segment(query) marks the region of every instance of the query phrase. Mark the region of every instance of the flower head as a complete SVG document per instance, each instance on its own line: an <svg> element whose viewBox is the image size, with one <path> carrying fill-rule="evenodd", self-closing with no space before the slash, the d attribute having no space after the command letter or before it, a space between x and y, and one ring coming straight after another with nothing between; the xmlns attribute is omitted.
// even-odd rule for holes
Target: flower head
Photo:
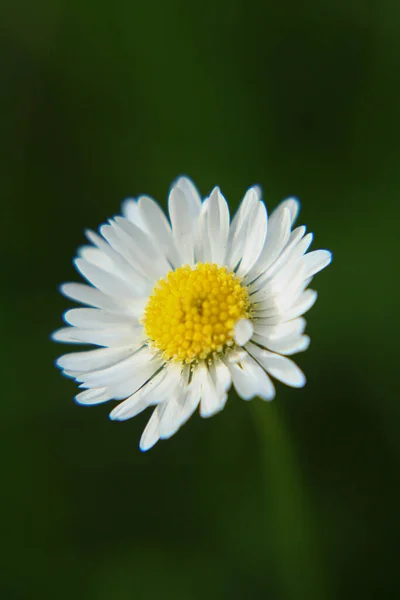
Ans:
<svg viewBox="0 0 400 600"><path fill-rule="evenodd" d="M91 244L80 248L74 264L89 284L67 283L60 288L64 295L89 307L68 310L63 317L69 326L55 332L52 337L57 341L98 346L95 350L65 354L56 362L65 374L75 379L83 390L76 397L77 402L87 405L122 399L109 415L114 420L127 420L150 406L156 406L140 441L141 450L146 450L162 439L172 436L199 406L202 418L210 416L224 409L232 383L239 396L247 400L255 396L269 401L276 393L271 377L293 387L305 385L304 373L287 356L306 349L310 340L304 333L306 323L302 316L316 301L316 292L307 288L313 276L331 262L331 252L320 250L307 253L312 237L303 226L292 229L300 206L296 199L284 200L268 217L258 186L248 189L231 223L227 204L218 187L203 202L192 181L182 176L174 183L169 196L169 220L155 201L146 196L123 202L122 215L116 217L100 228L100 235L88 230L87 236Z"/></svg>

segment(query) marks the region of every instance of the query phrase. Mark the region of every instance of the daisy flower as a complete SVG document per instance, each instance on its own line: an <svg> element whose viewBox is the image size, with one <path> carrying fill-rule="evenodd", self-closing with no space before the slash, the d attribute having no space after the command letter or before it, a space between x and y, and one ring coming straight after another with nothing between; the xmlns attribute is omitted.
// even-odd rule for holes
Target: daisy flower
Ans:
<svg viewBox="0 0 400 600"><path fill-rule="evenodd" d="M202 417L210 417L224 408L231 384L245 401L257 396L270 401L276 393L271 377L293 387L301 387L306 383L303 373L288 356L307 349L310 339L304 333L306 322L302 316L315 302L317 294L307 286L315 274L331 262L331 254L326 249L306 253L313 238L303 225L292 229L300 204L294 197L281 202L268 218L259 187L249 188L231 222L228 204L217 186L203 202L193 182L182 176L173 185L168 198L169 220L155 201L147 196L125 200L121 214L100 227L99 234L87 230L88 244L79 249L74 265L89 283L65 283L60 290L68 298L87 306L66 311L64 319L68 325L52 334L54 340L75 344L87 344L101 348L66 354L56 361L64 374L75 379L82 390L75 398L79 404L92 405L114 400L122 401L110 413L110 419L122 421L131 418L150 406L155 407L140 441L140 450L147 450L159 440L171 437L198 408Z"/></svg>

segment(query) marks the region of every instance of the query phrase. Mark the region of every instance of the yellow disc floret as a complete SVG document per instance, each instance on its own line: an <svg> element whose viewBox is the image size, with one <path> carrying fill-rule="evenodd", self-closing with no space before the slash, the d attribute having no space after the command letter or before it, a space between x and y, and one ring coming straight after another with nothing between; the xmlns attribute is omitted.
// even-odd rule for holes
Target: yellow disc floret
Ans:
<svg viewBox="0 0 400 600"><path fill-rule="evenodd" d="M167 361L172 359L188 363L207 358L214 353L221 353L228 347L233 346L234 327L237 320L249 317L249 302L247 288L243 286L237 276L223 267L208 263L199 263L194 267L184 266L168 273L167 277L158 281L148 301L142 322L146 333L153 346L160 350Z"/></svg>

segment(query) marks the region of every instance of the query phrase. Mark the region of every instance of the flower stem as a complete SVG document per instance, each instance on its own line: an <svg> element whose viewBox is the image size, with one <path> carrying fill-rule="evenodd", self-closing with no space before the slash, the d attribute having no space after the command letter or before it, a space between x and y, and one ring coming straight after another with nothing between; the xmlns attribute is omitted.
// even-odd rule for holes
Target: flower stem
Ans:
<svg viewBox="0 0 400 600"><path fill-rule="evenodd" d="M301 469L296 459L296 454L275 402L267 406L257 399L251 403L255 426L257 430L262 457L265 487L266 518L267 534L275 563L273 567L278 579L278 585L281 591L280 597L290 600L298 600L304 598L308 600L328 600L330 596L327 589L316 538L315 525L310 514L310 507L301 477Z"/></svg>

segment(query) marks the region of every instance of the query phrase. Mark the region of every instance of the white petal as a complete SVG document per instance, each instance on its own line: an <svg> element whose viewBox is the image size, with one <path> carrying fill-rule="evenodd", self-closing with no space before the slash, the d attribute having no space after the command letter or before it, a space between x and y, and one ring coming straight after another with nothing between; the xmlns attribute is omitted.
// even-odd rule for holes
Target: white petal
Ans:
<svg viewBox="0 0 400 600"><path fill-rule="evenodd" d="M198 369L194 370L191 382L188 386L187 382L189 377L189 367L185 366L177 387L173 389L173 393L164 404L163 410L158 413L159 423L159 432L160 438L165 439L169 438L176 433L181 426L190 418L198 406L201 398L201 384Z"/></svg>
<svg viewBox="0 0 400 600"><path fill-rule="evenodd" d="M306 277L306 268L299 259L293 261L289 259L271 278L264 280L264 275L259 278L249 287L250 293L250 300L252 300L255 317L259 317L270 316L276 314L285 314L296 303L307 286L309 281Z"/></svg>
<svg viewBox="0 0 400 600"><path fill-rule="evenodd" d="M211 416L220 411L225 393L224 391L221 398L218 394L208 368L204 362L197 364L196 369L200 380L201 390L200 415L204 418Z"/></svg>
<svg viewBox="0 0 400 600"><path fill-rule="evenodd" d="M122 402L112 410L109 416L111 420L116 420L123 421L132 418L149 406L156 403L154 400L153 392L161 386L167 375L167 369L163 368L132 395Z"/></svg>
<svg viewBox="0 0 400 600"><path fill-rule="evenodd" d="M169 399L170 395L178 388L186 385L189 375L190 367L187 365L183 365L180 363L172 363L170 364L166 364L163 370L165 371L165 376L154 389L149 389L148 394L153 404L158 404Z"/></svg>
<svg viewBox="0 0 400 600"><path fill-rule="evenodd" d="M286 208L289 210L290 214L291 225L293 226L294 223L298 215L300 208L300 203L298 199L294 197L291 197L279 203L279 204L275 210L282 210L282 208ZM274 210L271 216L273 215L275 211Z"/></svg>
<svg viewBox="0 0 400 600"><path fill-rule="evenodd" d="M195 236L197 221L200 210L195 213L196 207L191 201L190 197L185 194L180 187L174 186L171 191L169 197L168 205L174 240L178 251L180 255L182 263L192 265L194 264L194 256Z"/></svg>
<svg viewBox="0 0 400 600"><path fill-rule="evenodd" d="M58 366L63 369L79 371L85 372L104 368L112 365L122 360L134 352L134 347L130 346L120 348L105 348L83 352L76 352L67 354L62 356L56 361Z"/></svg>
<svg viewBox="0 0 400 600"><path fill-rule="evenodd" d="M304 318L300 317L291 321L277 325L266 326L262 327L263 333L268 339L273 340L278 340L296 335L301 335L304 331L306 326L306 322ZM255 318L255 332L260 332L261 328L257 325L257 321Z"/></svg>
<svg viewBox="0 0 400 600"><path fill-rule="evenodd" d="M247 191L232 221L229 232L227 258L226 260L228 268L235 269L242 258L246 243L249 230L249 220L254 223L254 214L257 214L259 202L259 190L253 187Z"/></svg>
<svg viewBox="0 0 400 600"><path fill-rule="evenodd" d="M140 291L135 289L125 280L103 270L83 259L78 258L74 260L76 267L80 272L91 284L99 289L106 294L113 297L131 298L140 295Z"/></svg>
<svg viewBox="0 0 400 600"><path fill-rule="evenodd" d="M290 320L287 315L298 302L302 295L306 286L306 283L303 278L301 269L296 273L294 273L291 281L283 282L273 281L271 287L274 293L269 297L257 304L254 310L254 327L257 321L262 318L266 318L276 316L281 316L284 321Z"/></svg>
<svg viewBox="0 0 400 600"><path fill-rule="evenodd" d="M242 233L245 237L244 242L241 261L237 271L237 274L242 277L246 276L258 259L259 257L265 242L267 231L267 214L265 204L259 201L255 209L250 215L247 224L247 231Z"/></svg>
<svg viewBox="0 0 400 600"><path fill-rule="evenodd" d="M229 391L232 382L229 369L223 361L216 355L213 359L209 368L215 389L219 398L223 398L225 394ZM223 405L220 406L223 408Z"/></svg>
<svg viewBox="0 0 400 600"><path fill-rule="evenodd" d="M208 231L208 218L210 198L206 198L203 203L197 223L195 238L195 261L204 263L207 262L212 262L212 257L211 242Z"/></svg>
<svg viewBox="0 0 400 600"><path fill-rule="evenodd" d="M111 420L124 421L132 418L136 416L153 404L148 401L145 387L150 384L152 380L151 380L127 399L110 412L109 417Z"/></svg>
<svg viewBox="0 0 400 600"><path fill-rule="evenodd" d="M65 368L62 372L64 376L69 377L75 379L80 376L82 375L82 371L66 370Z"/></svg>
<svg viewBox="0 0 400 600"><path fill-rule="evenodd" d="M178 381L181 376L182 368L178 363L177 365L167 365L162 369L140 389L123 402L118 405L110 414L110 418L116 420L125 420L131 418L148 406L158 404L168 400Z"/></svg>
<svg viewBox="0 0 400 600"><path fill-rule="evenodd" d="M302 257L307 251L313 240L313 233L309 233L303 237L293 248L289 256L288 260L294 261L298 258Z"/></svg>
<svg viewBox="0 0 400 600"><path fill-rule="evenodd" d="M186 397L184 399L180 416L180 426L182 426L192 415L197 408L200 402L201 398L201 386L199 385L199 381L195 373L188 388Z"/></svg>
<svg viewBox="0 0 400 600"><path fill-rule="evenodd" d="M326 250L317 250L305 255L302 259L303 264L306 270L305 275L305 280L311 277L324 268L330 263L332 259L332 253Z"/></svg>
<svg viewBox="0 0 400 600"><path fill-rule="evenodd" d="M247 276L247 280L251 281L255 279L269 268L279 256L289 240L291 221L291 217L289 209L285 207L278 207L273 213L269 219L268 224L268 231L267 236L259 257L257 261Z"/></svg>
<svg viewBox="0 0 400 600"><path fill-rule="evenodd" d="M122 279L139 294L147 293L149 289L149 283L147 277L142 274L127 261L122 254L112 247L108 241L96 233L90 230L86 230L85 234L90 241L94 244L107 259L102 269ZM91 260L94 260L93 255Z"/></svg>
<svg viewBox="0 0 400 600"><path fill-rule="evenodd" d="M131 378L137 378L140 371L144 371L148 365L152 364L151 370L155 371L152 365L156 364L152 353L145 345L142 348L115 364L102 369L83 374L79 380L83 381L86 387L96 387L109 386L112 384L117 384Z"/></svg>
<svg viewBox="0 0 400 600"><path fill-rule="evenodd" d="M279 313L263 318L254 319L254 325L257 329L257 334L264 334L264 328L268 328L280 324L285 321L285 317ZM257 335L255 331L253 335Z"/></svg>
<svg viewBox="0 0 400 600"><path fill-rule="evenodd" d="M258 185L253 185L251 189L253 190L256 195L257 199L260 201L262 201L262 188Z"/></svg>
<svg viewBox="0 0 400 600"><path fill-rule="evenodd" d="M167 439L176 433L186 420L191 416L198 405L199 400L199 396L195 397L190 393L191 389L188 385L189 367L186 367L170 392L168 400L165 403L165 408L160 415L160 419L159 430L161 439ZM195 402L192 401L194 397Z"/></svg>
<svg viewBox="0 0 400 600"><path fill-rule="evenodd" d="M225 356L223 360L223 361L227 366L228 364L229 363L239 363L246 358L247 354L246 351L241 348L235 348L234 350L230 350Z"/></svg>
<svg viewBox="0 0 400 600"><path fill-rule="evenodd" d="M233 383L237 392L243 399L248 400L256 396L258 396L265 400L271 400L275 394L275 389L270 379L264 370L260 366L251 356L247 355L239 364L235 363L226 363L231 373Z"/></svg>
<svg viewBox="0 0 400 600"><path fill-rule="evenodd" d="M302 264L298 261L294 262L290 262L275 275L272 280L265 284L263 288L256 293L252 293L250 299L256 302L255 310L256 312L255 316L268 316L265 311L274 312L285 313L288 309L296 303L299 297L306 287L304 276L304 268Z"/></svg>
<svg viewBox="0 0 400 600"><path fill-rule="evenodd" d="M298 388L304 386L306 382L304 374L293 361L283 356L262 349L250 342L246 347L249 353L253 355L266 371L275 378L289 386Z"/></svg>
<svg viewBox="0 0 400 600"><path fill-rule="evenodd" d="M247 319L241 319L236 322L234 330L234 337L235 341L239 346L243 346L248 342L251 337L253 333L253 325L251 321Z"/></svg>
<svg viewBox="0 0 400 600"><path fill-rule="evenodd" d="M123 326L123 327L101 330L85 329L74 327L67 327L59 329L52 334L52 339L55 341L70 343L81 343L114 347L120 346L139 345L144 338L143 330L142 326L130 327Z"/></svg>
<svg viewBox="0 0 400 600"><path fill-rule="evenodd" d="M150 449L160 438L165 439L169 438L178 430L185 420L191 415L198 403L198 396L188 390L181 390L177 396L157 406L152 415L142 435L140 442L140 449L143 451Z"/></svg>
<svg viewBox="0 0 400 600"><path fill-rule="evenodd" d="M75 396L75 400L80 404L85 405L94 405L102 403L111 400L112 398L107 389L108 388L94 388L81 392Z"/></svg>
<svg viewBox="0 0 400 600"><path fill-rule="evenodd" d="M162 413L159 414L159 434L161 439L168 439L177 432L181 424L181 414L187 392L186 390L174 391L174 394L170 396L168 400L164 402Z"/></svg>
<svg viewBox="0 0 400 600"><path fill-rule="evenodd" d="M138 201L134 199L129 198L123 201L121 208L122 215L132 223L144 231L147 231L147 227L141 213L140 214L139 208ZM140 197L144 198L145 196Z"/></svg>
<svg viewBox="0 0 400 600"><path fill-rule="evenodd" d="M217 264L224 264L227 249L229 230L229 209L225 199L217 186L211 193L207 206L208 212L207 216L208 236L211 252L211 261Z"/></svg>
<svg viewBox="0 0 400 600"><path fill-rule="evenodd" d="M279 380L289 386L299 388L304 386L306 382L306 379L303 373L293 361L282 356L276 354L273 359L268 359L269 366L268 367L268 371L274 378Z"/></svg>
<svg viewBox="0 0 400 600"><path fill-rule="evenodd" d="M110 385L110 393L111 391L115 400L124 400L135 393L135 392L148 383L162 366L162 362L154 363L154 362L145 365L139 373L132 374L129 378L119 382L114 383Z"/></svg>
<svg viewBox="0 0 400 600"><path fill-rule="evenodd" d="M310 341L309 337L303 334L306 324L306 320L301 317L280 325L271 326L256 327L252 340L264 348L282 354L293 354L304 351L308 348Z"/></svg>
<svg viewBox="0 0 400 600"><path fill-rule="evenodd" d="M282 252L270 267L250 285L250 289L261 286L259 284L264 284L269 280L290 260L292 252L304 235L306 230L305 226L301 226L292 231L290 235L287 243ZM249 277L245 277L245 282L248 282Z"/></svg>
<svg viewBox="0 0 400 600"><path fill-rule="evenodd" d="M79 283L67 283L60 286L60 290L63 295L76 301L93 307L116 312L124 312L123 302L119 302L97 289L85 284Z"/></svg>
<svg viewBox="0 0 400 600"><path fill-rule="evenodd" d="M159 405L154 410L151 417L146 426L141 437L139 446L141 451L146 451L150 449L160 439L159 426Z"/></svg>
<svg viewBox="0 0 400 600"><path fill-rule="evenodd" d="M269 281L264 282L261 276L250 288L250 301L257 304L257 310L264 310L269 308L268 303L272 300L278 304L282 301L295 300L293 296L294 292L298 291L304 283L305 279L304 275L305 267L298 261L289 261L286 265L279 270Z"/></svg>
<svg viewBox="0 0 400 600"><path fill-rule="evenodd" d="M146 228L154 243L158 245L161 251L172 265L176 268L180 266L180 257L175 245L170 225L164 212L156 202L150 198L144 196L139 199L139 210L142 220L146 224Z"/></svg>
<svg viewBox="0 0 400 600"><path fill-rule="evenodd" d="M125 326L129 328L132 326L139 326L138 321L130 316L117 314L95 308L76 308L67 311L64 315L64 320L69 324L77 327L81 327L87 329L109 329L109 328Z"/></svg>
<svg viewBox="0 0 400 600"><path fill-rule="evenodd" d="M110 273L115 272L115 262L107 255L98 248L92 246L86 245L79 248L77 253L78 257L82 258L94 265Z"/></svg>
<svg viewBox="0 0 400 600"><path fill-rule="evenodd" d="M191 211L194 216L197 217L200 211L202 202L201 197L196 187L190 178L182 176L175 182L175 186L183 192L188 203Z"/></svg>
<svg viewBox="0 0 400 600"><path fill-rule="evenodd" d="M317 292L308 288L307 290L303 292L293 306L284 314L285 320L291 320L296 318L302 315L310 309L314 304L317 298Z"/></svg>
<svg viewBox="0 0 400 600"><path fill-rule="evenodd" d="M112 220L110 225L105 225L101 227L101 233L113 248L122 255L129 264L138 272L143 276L151 279L156 280L165 275L171 268L165 257L161 252L157 245L152 242L148 235L139 228L122 217L116 217L114 222Z"/></svg>
<svg viewBox="0 0 400 600"><path fill-rule="evenodd" d="M285 338L278 340L269 340L266 344L266 348L270 351L285 355L290 355L307 350L310 344L310 340L309 336L305 335L301 335L299 336L294 336Z"/></svg>
<svg viewBox="0 0 400 600"><path fill-rule="evenodd" d="M170 398L157 406L152 415L142 435L140 442L140 448L143 452L149 449L162 437L164 439L171 437L179 428L187 417L183 414L188 395L188 388L185 388L185 383L187 372L186 369L180 380L175 382L176 386L172 392L174 394Z"/></svg>
<svg viewBox="0 0 400 600"><path fill-rule="evenodd" d="M85 380L86 374L83 374L81 378L77 377L77 381L84 380L79 387L90 389L100 387L106 387L111 397L116 400L125 400L134 394L154 377L163 365L161 361L154 360L145 364L137 370L130 373L122 372L119 379L117 373L110 373L110 377L100 376L98 381L93 378L97 372L92 372L87 375L91 378L90 382Z"/></svg>

